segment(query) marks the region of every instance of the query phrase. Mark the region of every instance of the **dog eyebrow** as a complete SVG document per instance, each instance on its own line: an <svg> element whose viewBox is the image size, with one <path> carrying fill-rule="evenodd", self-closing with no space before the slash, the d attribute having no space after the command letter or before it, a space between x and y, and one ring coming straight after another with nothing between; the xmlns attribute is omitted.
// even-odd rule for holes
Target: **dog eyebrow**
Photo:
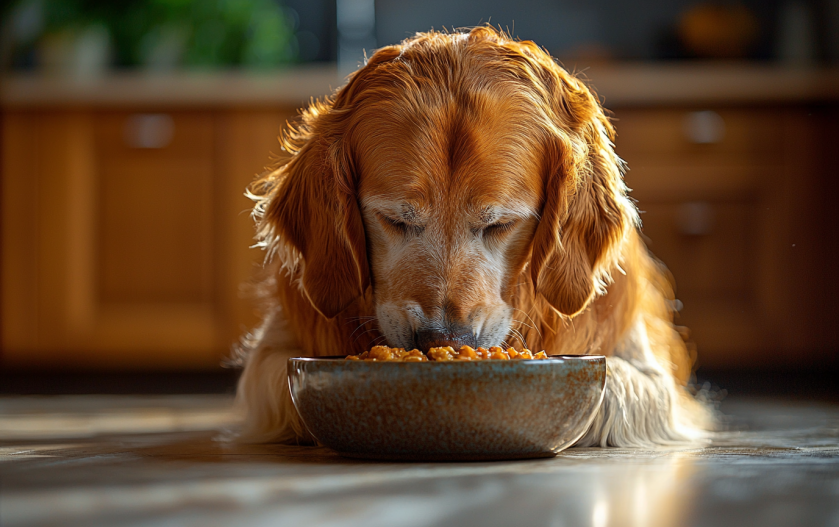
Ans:
<svg viewBox="0 0 839 527"><path fill-rule="evenodd" d="M503 218L515 218L519 219L538 218L538 213L530 209L530 207L521 207L489 206L485 206L480 209L478 216L480 225L489 225L497 222Z"/></svg>
<svg viewBox="0 0 839 527"><path fill-rule="evenodd" d="M423 215L419 209L413 204L404 202L396 202L374 198L364 200L363 205L366 208L371 208L394 218L397 218L406 223L417 225L422 223L423 219Z"/></svg>

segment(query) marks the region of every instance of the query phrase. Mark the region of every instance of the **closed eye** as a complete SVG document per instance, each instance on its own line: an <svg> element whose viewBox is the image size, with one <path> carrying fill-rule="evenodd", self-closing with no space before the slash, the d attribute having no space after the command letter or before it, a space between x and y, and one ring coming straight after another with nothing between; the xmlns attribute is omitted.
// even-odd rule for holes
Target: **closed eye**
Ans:
<svg viewBox="0 0 839 527"><path fill-rule="evenodd" d="M501 222L496 223L486 226L483 230L483 235L491 237L498 238L511 231L518 221L512 219L511 221Z"/></svg>
<svg viewBox="0 0 839 527"><path fill-rule="evenodd" d="M416 236L422 233L424 227L419 225L411 224L405 222L379 213L376 213L377 217L386 229L396 234L400 234L406 236Z"/></svg>

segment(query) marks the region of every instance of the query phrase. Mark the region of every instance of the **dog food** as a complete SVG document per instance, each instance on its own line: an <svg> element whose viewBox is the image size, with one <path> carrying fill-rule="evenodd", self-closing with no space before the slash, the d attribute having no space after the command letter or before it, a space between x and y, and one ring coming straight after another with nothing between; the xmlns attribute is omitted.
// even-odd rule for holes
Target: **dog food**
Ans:
<svg viewBox="0 0 839 527"><path fill-rule="evenodd" d="M519 351L514 348L510 347L505 350L500 347L490 347L489 349L481 347L477 349L465 345L455 351L451 346L431 348L427 355L416 349L407 352L404 348L392 348L385 346L375 346L369 350L357 355L350 355L345 358L349 360L418 362L429 361L457 361L531 359L539 360L548 358L544 351L534 353L527 349Z"/></svg>

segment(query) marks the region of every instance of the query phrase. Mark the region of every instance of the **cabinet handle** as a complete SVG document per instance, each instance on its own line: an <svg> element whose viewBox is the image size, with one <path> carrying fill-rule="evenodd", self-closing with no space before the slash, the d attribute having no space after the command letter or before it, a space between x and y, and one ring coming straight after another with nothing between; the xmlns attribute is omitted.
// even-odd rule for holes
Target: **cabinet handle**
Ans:
<svg viewBox="0 0 839 527"><path fill-rule="evenodd" d="M714 206L710 203L703 201L695 201L681 204L677 210L676 222L679 232L684 235L693 236L701 236L710 234L714 229L716 217L716 212Z"/></svg>
<svg viewBox="0 0 839 527"><path fill-rule="evenodd" d="M723 118L716 112L710 110L689 112L685 117L684 124L684 132L688 140L695 144L714 144L722 141L726 132L726 127Z"/></svg>
<svg viewBox="0 0 839 527"><path fill-rule="evenodd" d="M159 149L164 148L170 144L174 135L174 121L170 115L161 113L144 113L142 114L133 114L127 119L124 130L124 137L126 145L132 148L145 149Z"/></svg>

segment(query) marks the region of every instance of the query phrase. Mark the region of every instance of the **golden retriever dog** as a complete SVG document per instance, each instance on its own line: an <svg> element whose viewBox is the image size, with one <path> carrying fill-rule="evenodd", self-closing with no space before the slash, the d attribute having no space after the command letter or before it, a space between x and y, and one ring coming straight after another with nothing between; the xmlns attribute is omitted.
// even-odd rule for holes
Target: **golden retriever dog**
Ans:
<svg viewBox="0 0 839 527"><path fill-rule="evenodd" d="M236 395L245 419L240 438L253 442L311 442L290 400L285 367L288 357L356 354L376 344L427 350L432 346L522 346L555 354L601 354L607 356L606 394L597 418L577 446L649 446L697 440L710 425L709 413L686 392L691 363L682 338L672 324L673 293L665 269L650 255L640 236L638 214L622 180L623 163L613 151L614 128L590 90L532 42L517 41L489 27L462 33L428 32L377 51L331 98L309 105L298 125L280 139L288 155L276 168L260 176L251 187L259 243L267 252L266 277L258 286L266 302L264 324L243 340L244 368Z"/></svg>

